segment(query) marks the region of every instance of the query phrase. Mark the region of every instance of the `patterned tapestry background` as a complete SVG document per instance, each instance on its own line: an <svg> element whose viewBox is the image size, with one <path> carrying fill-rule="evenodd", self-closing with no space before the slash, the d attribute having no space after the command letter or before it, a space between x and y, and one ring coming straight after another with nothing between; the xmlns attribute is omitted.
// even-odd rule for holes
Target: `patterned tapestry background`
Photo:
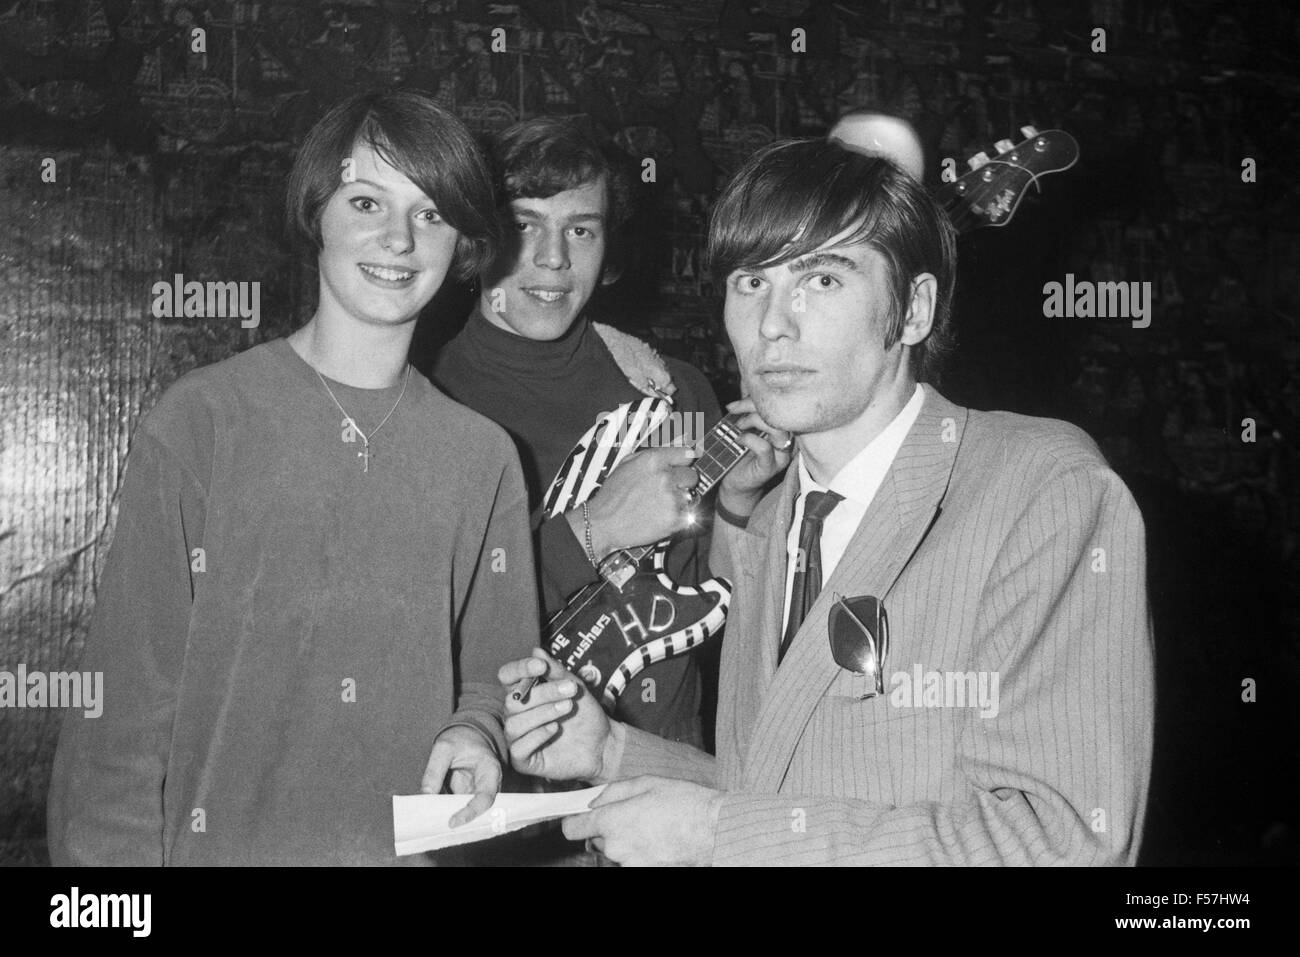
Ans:
<svg viewBox="0 0 1300 957"><path fill-rule="evenodd" d="M963 345L944 390L957 402L1067 418L1089 430L1133 489L1148 523L1160 686L1155 777L1144 862L1233 863L1294 859L1300 832L1295 681L1300 680L1296 473L1300 196L1291 174L1300 144L1300 13L1280 6L1221 2L989 0L538 2L0 0L0 669L70 670L77 662L114 516L114 497L133 424L180 374L291 330L314 300L314 273L290 254L279 227L284 181L295 145L331 102L360 88L406 86L428 91L480 133L538 114L582 115L636 159L655 158L657 181L642 184L635 257L599 308L607 318L700 365L727 399L737 391L716 295L699 259L709 206L727 177L754 148L779 137L821 135L842 109L864 105L911 118L926 144L932 184L943 156L959 163L1026 124L1068 130L1082 146L1078 167L1045 180L1006 229L983 229L963 239L956 322ZM0 862L42 863L46 786L59 712L0 711ZM150 286L179 272L190 280L261 281L262 326L244 331L237 320L153 319ZM1115 320L1043 318L1043 285L1065 278L1152 282L1156 304L1150 329ZM448 290L421 320L416 360L422 366L463 317L464 290ZM1245 678L1258 681L1258 704L1240 700ZM1244 158L1257 162L1257 183L1242 182ZM1096 27L1106 29L1106 53L1091 50ZM1242 442L1244 418L1256 420L1256 442ZM790 49L794 29L806 32L806 53Z"/></svg>

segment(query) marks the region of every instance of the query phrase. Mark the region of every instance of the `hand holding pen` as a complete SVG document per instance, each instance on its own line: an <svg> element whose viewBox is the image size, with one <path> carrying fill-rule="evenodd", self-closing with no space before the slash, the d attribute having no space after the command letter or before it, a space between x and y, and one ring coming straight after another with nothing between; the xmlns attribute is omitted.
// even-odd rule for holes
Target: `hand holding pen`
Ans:
<svg viewBox="0 0 1300 957"><path fill-rule="evenodd" d="M607 744L611 734L610 722L602 707L580 681L539 647L531 657L507 663L499 670L498 679L507 688L505 730L512 765L520 772L553 780L596 780L605 768Z"/></svg>

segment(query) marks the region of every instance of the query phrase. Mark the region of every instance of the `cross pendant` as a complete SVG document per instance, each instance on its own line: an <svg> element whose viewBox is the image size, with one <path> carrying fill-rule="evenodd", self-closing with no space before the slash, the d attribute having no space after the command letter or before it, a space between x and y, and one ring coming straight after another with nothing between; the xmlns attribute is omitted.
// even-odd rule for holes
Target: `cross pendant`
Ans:
<svg viewBox="0 0 1300 957"><path fill-rule="evenodd" d="M365 445L362 450L358 451L357 456L363 458L363 472L368 473L369 458L371 454L369 451L368 445Z"/></svg>

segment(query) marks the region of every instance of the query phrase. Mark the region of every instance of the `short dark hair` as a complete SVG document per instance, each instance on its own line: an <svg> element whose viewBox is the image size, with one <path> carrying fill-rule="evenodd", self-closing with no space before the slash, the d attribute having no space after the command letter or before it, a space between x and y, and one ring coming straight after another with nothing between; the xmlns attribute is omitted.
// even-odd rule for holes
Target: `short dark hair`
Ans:
<svg viewBox="0 0 1300 957"><path fill-rule="evenodd" d="M488 151L499 202L503 205L516 198L548 198L564 191L577 188L604 177L607 202L607 234L612 236L624 226L632 214L631 186L626 157L611 146L602 144L577 119L543 116L515 123L491 139Z"/></svg>
<svg viewBox="0 0 1300 957"><path fill-rule="evenodd" d="M501 244L500 224L496 215L491 180L487 165L470 131L454 116L423 94L411 91L357 93L336 105L313 127L299 149L287 185L286 220L290 234L319 254L323 244L320 226L322 209L341 184L341 166L360 142L370 146L386 162L405 175L434 202L440 216L459 233L451 274L457 279L469 279L492 260Z"/></svg>
<svg viewBox="0 0 1300 957"><path fill-rule="evenodd" d="M886 158L864 156L822 139L780 141L763 148L751 157L728 184L713 209L705 257L718 283L739 268L765 268L802 258L854 224L856 228L843 243L865 242L885 258L889 271L893 318L884 342L888 349L900 339L915 276L926 271L935 275L938 286L931 334L912 350L912 370L919 381L934 380L955 343L949 320L956 273L956 232L946 215L924 188Z"/></svg>

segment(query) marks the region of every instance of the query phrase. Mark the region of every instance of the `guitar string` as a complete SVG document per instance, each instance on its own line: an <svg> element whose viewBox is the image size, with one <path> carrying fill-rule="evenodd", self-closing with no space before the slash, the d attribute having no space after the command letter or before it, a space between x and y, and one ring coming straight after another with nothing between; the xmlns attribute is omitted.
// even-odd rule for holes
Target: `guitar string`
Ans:
<svg viewBox="0 0 1300 957"><path fill-rule="evenodd" d="M1025 164L998 156L982 166L981 170L994 166L999 166L1022 172L1030 179L1017 190L1016 201L1012 209L1007 215L1009 219L1018 208L1028 187L1032 186L1042 195L1041 179L1048 171L1036 173ZM958 215L965 221L976 218L972 210L978 200L982 200L990 193L1003 187L983 182L976 182L975 188L967 194L954 194L952 202L961 205ZM1053 170L1049 172L1061 172L1071 167L1067 166L1060 170ZM954 216L954 226L960 227ZM952 217L951 209L948 210L950 217Z"/></svg>

